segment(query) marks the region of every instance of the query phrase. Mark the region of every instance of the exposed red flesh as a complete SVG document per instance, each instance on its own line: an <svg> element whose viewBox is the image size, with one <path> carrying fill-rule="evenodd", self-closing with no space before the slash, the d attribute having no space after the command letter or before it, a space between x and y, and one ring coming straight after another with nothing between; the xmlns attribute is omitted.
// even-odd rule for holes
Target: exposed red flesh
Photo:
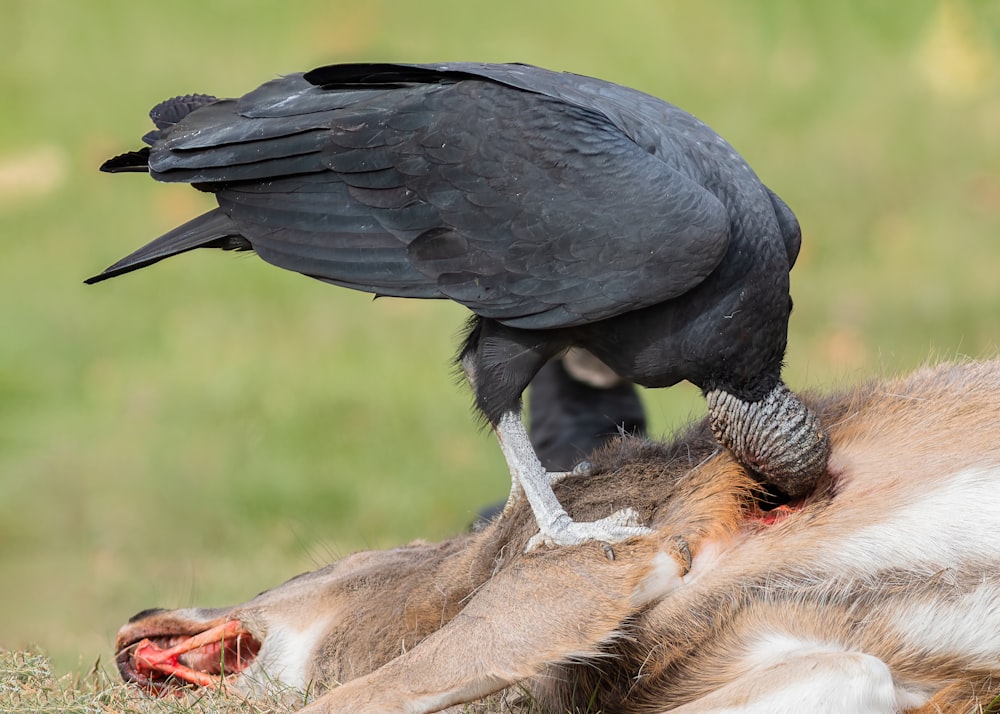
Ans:
<svg viewBox="0 0 1000 714"><path fill-rule="evenodd" d="M748 518L750 522L766 526L772 526L784 520L806 505L804 500L794 502L781 505L767 511L758 511L750 514Z"/></svg>
<svg viewBox="0 0 1000 714"><path fill-rule="evenodd" d="M241 671L251 662L260 645L238 620L231 620L191 636L163 638L157 638L171 645L165 647L147 637L125 648L131 651L127 656L129 666L122 670L127 679L133 679L127 675L127 669L131 669L134 674L134 680L152 692L160 693L168 690L171 681L178 684L185 682L199 687L216 688L222 685L226 675Z"/></svg>
<svg viewBox="0 0 1000 714"><path fill-rule="evenodd" d="M179 663L175 657L164 659L164 653L170 650L162 650L147 639L139 642L133 654L134 665L137 672L145 674L150 674L157 672L206 688L215 688L223 679L190 668Z"/></svg>

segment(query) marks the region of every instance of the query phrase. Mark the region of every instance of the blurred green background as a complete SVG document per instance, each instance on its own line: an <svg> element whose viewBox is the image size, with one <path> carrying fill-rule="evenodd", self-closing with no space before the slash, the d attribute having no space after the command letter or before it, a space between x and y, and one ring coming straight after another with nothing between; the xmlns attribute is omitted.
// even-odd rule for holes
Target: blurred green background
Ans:
<svg viewBox="0 0 1000 714"><path fill-rule="evenodd" d="M795 301L786 376L793 388L828 388L940 358L996 355L1000 315L1000 4L992 0L898 0L832 3L632 0L507 0L503 3L180 0L159 4L122 0L4 0L0 14L0 648L40 644L64 671L109 658L115 629L139 608L230 604L351 550L450 535L466 526L477 507L507 493L507 472L493 438L476 428L466 390L455 385L450 365L464 311L451 304L379 300L279 271L250 256L198 252L93 288L80 281L212 203L186 186L161 186L143 177L98 174L101 160L139 145L149 107L165 97L192 92L238 95L277 75L335 61L517 60L598 76L664 97L697 114L725 136L796 211L804 229L804 248L792 276ZM647 395L655 432L664 433L705 409L695 389L682 387Z"/></svg>

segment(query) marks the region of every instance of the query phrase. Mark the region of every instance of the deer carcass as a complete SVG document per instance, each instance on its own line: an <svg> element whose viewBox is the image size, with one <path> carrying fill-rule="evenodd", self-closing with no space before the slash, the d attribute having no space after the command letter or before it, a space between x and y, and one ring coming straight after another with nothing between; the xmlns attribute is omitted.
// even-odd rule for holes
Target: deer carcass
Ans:
<svg viewBox="0 0 1000 714"><path fill-rule="evenodd" d="M610 547L596 543L523 552L536 527L525 505L479 531L439 543L416 543L392 550L357 553L316 572L299 576L236 607L141 612L119 631L117 660L124 677L154 691L179 686L221 686L251 694L280 686L317 693L308 712L432 712L516 685L545 711L662 712L835 712L966 711L989 702L1000 673L1000 361L938 366L809 402L829 431L832 449L828 472L806 500L763 511L756 482L699 425L667 445L625 438L592 455L590 472L566 477L555 488L573 518L585 520L629 504L654 531Z"/></svg>

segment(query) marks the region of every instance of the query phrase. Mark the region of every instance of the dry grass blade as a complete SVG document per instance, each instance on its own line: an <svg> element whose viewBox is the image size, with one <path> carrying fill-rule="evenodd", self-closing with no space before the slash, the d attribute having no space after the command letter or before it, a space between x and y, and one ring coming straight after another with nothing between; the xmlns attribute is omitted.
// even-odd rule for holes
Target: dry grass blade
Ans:
<svg viewBox="0 0 1000 714"><path fill-rule="evenodd" d="M22 714L28 712L42 714L225 714L281 714L295 710L301 703L301 696L291 693L286 696L263 697L252 701L238 695L229 695L217 691L192 693L187 695L152 698L119 681L116 674L107 672L98 662L87 675L54 676L48 658L39 651L0 651L0 714Z"/></svg>

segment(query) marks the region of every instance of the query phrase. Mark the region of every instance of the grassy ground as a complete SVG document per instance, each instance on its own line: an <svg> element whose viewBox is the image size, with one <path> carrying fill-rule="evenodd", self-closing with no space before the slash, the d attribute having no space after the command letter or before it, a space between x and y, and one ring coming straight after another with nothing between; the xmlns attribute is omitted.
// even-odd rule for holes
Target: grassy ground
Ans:
<svg viewBox="0 0 1000 714"><path fill-rule="evenodd" d="M138 144L148 107L167 96L196 91L236 95L275 75L334 60L521 60L613 79L671 100L699 115L728 138L799 215L806 241L792 280L795 302L786 377L794 387L830 387L880 371L904 371L934 356L996 355L1000 322L1000 18L996 4L978 0L894 0L870 9L865 3L678 3L655 0L464 3L429 0L424 3L230 0L180 0L164 5L112 0L98 4L51 0L7 0L0 25L0 577L0 646L14 651L37 644L51 657L56 673L85 670L99 657L108 660L115 630L131 613L149 606L219 605L245 600L261 589L351 550L443 536L463 528L479 505L504 495L508 480L497 447L470 418L468 395L454 384L449 364L463 312L453 305L370 299L267 267L252 257L198 253L95 288L81 285L84 278L208 205L206 198L182 186L158 186L141 176L104 176L95 171L102 159ZM681 386L648 397L655 430L663 432L703 407L695 390Z"/></svg>
<svg viewBox="0 0 1000 714"><path fill-rule="evenodd" d="M35 714L277 714L297 709L307 700L301 693L292 691L251 699L218 690L193 692L156 698L150 697L123 683L98 665L77 673L58 675L46 655L36 649L12 652L0 650L0 713ZM464 714L549 714L540 710L540 705L511 690L462 707Z"/></svg>
<svg viewBox="0 0 1000 714"><path fill-rule="evenodd" d="M215 692L204 692L160 698L151 698L126 685L99 667L72 674L58 675L45 655L37 650L10 652L0 650L0 712L43 714L273 714L286 711L293 705L277 698L248 700L242 697Z"/></svg>

